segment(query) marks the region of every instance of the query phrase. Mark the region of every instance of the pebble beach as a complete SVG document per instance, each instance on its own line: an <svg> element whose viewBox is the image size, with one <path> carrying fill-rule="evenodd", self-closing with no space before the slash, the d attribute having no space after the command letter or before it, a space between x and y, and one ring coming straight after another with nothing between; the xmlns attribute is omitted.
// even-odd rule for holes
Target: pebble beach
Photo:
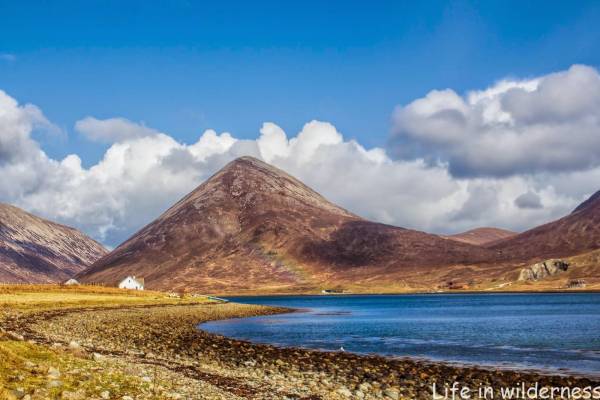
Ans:
<svg viewBox="0 0 600 400"><path fill-rule="evenodd" d="M472 398L477 398L477 388L487 387L499 392L500 388L516 387L559 388L594 388L600 385L594 378L550 375L529 371L513 371L449 365L418 360L356 355L345 352L326 352L296 348L281 348L236 340L204 332L197 328L198 323L214 320L291 312L287 309L229 303L118 307L107 309L77 309L44 311L4 320L4 329L12 334L22 335L23 339L94 360L100 368L123 370L149 384L147 394L138 394L131 398L221 399L432 399L434 383L438 394L451 393L452 388L469 388ZM113 398L101 391L97 397L82 398Z"/></svg>

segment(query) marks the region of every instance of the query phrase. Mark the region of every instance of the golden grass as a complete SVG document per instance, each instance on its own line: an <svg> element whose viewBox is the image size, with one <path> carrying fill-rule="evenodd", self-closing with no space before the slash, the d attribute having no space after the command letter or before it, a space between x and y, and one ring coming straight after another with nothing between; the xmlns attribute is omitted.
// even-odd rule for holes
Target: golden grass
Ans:
<svg viewBox="0 0 600 400"><path fill-rule="evenodd" d="M46 284L0 284L0 294L5 293L12 293L35 292L35 293L46 292L77 293L111 294L120 294L127 293L132 296L145 297L160 294L165 295L162 292L146 291L125 290L112 287L108 287L95 285L72 285Z"/></svg>
<svg viewBox="0 0 600 400"><path fill-rule="evenodd" d="M185 297L181 299L168 297L165 293L152 291L143 291L127 290L97 286L72 286L50 285L0 285L0 309L5 308L22 311L29 310L41 310L61 308L110 306L128 305L164 304L195 303L205 303L211 301L206 297Z"/></svg>
<svg viewBox="0 0 600 400"><path fill-rule="evenodd" d="M88 359L77 357L69 353L54 351L42 346L25 342L7 341L0 341L0 399L16 399L13 391L19 389L27 393L38 393L39 398L53 399L73 397L82 399L98 396L99 392L108 389L114 398L120 398L125 395L135 395L141 392L148 392L149 384L141 381L139 377L128 376L117 368L99 368L98 364ZM60 375L57 380L62 384L58 387L49 387L49 380L47 374L50 368L59 369Z"/></svg>
<svg viewBox="0 0 600 400"><path fill-rule="evenodd" d="M135 396L142 393L144 398L155 398L149 394L149 385L136 377L124 373L122 368L98 368L98 364L85 357L79 357L68 352L52 349L38 344L12 340L0 332L0 399L17 399L12 392L21 387L27 394L42 390L42 398L66 398L65 393L71 393L76 399L98 398L100 390L110 390L111 398L120 398L124 395ZM184 304L204 304L214 302L207 297L194 297L172 298L163 292L126 290L96 286L25 285L0 285L0 328L6 315L21 315L41 311L85 307L100 307ZM61 371L61 386L56 388L48 388L47 370L50 366Z"/></svg>

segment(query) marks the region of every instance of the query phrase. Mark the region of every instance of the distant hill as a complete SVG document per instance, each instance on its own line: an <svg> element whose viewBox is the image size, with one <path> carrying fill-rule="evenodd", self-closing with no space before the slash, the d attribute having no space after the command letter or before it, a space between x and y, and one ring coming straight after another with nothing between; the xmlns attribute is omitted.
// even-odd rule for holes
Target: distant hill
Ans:
<svg viewBox="0 0 600 400"><path fill-rule="evenodd" d="M503 229L488 227L481 227L457 234L444 236L445 238L457 241L480 246L488 244L517 235L517 233Z"/></svg>
<svg viewBox="0 0 600 400"><path fill-rule="evenodd" d="M114 284L127 275L144 276L148 288L200 290L211 292L240 292L249 291L276 292L304 291L335 287L352 287L373 288L403 285L409 275L419 282L448 273L442 267L482 262L494 256L494 252L488 249L442 238L436 235L367 221L330 202L287 173L254 158L243 157L233 161L155 220L77 277L84 281Z"/></svg>
<svg viewBox="0 0 600 400"><path fill-rule="evenodd" d="M77 230L72 228L49 221L33 215L13 206L0 203L0 283L41 283L60 282L69 278L80 272L102 256L107 253L106 249L101 245Z"/></svg>
<svg viewBox="0 0 600 400"><path fill-rule="evenodd" d="M522 262L552 258L573 256L595 250L600 248L600 192L597 192L579 206L570 214L560 219L532 229L507 239L492 243L488 247L502 254L502 257L515 261Z"/></svg>

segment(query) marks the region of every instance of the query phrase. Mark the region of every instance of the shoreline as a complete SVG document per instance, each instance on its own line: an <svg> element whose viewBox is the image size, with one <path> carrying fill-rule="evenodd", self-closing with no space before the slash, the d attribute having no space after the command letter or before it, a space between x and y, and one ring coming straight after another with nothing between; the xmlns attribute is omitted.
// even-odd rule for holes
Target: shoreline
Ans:
<svg viewBox="0 0 600 400"><path fill-rule="evenodd" d="M233 337L222 335L202 329L202 325L218 322L235 321L241 319L263 317L269 315L255 315L209 321L200 323L197 328L209 335L221 336L230 340L246 342L252 345L259 345L270 346L275 348L293 351L312 351L326 353L346 353L355 355L359 357L380 357L392 361L403 361L427 364L437 364L449 367L454 367L464 369L475 368L487 371L492 373L496 370L527 374L534 374L552 377L553 376L559 376L567 378L586 379L595 380L600 382L600 371L595 374L590 374L558 368L551 368L547 369L541 368L512 366L500 364L482 364L474 362L463 362L430 358L423 356L410 356L390 355L375 353L367 353L348 351L341 352L338 350L333 350L314 348L295 345L279 345L240 339ZM305 309L293 309L288 312L282 312L281 315L305 312L309 312Z"/></svg>
<svg viewBox="0 0 600 400"><path fill-rule="evenodd" d="M518 371L494 370L471 366L458 366L412 359L394 359L381 356L322 351L299 348L284 348L232 339L198 329L198 325L213 320L239 318L297 311L291 309L225 303L205 305L168 305L152 307L118 307L114 309L70 310L46 315L42 312L19 323L20 329L29 337L44 343L69 343L77 340L86 351L98 353L138 365L160 365L170 371L208 383L228 395L214 398L295 399L430 399L432 383L436 383L438 387L455 382L472 387L487 385L497 388L526 382L549 386L583 387L600 385L600 378L542 374L531 371ZM198 397L182 386L183 398L213 398L206 393Z"/></svg>
<svg viewBox="0 0 600 400"><path fill-rule="evenodd" d="M595 294L600 293L600 289L592 289L572 290L567 289L563 290L549 290L523 291L519 290L513 291L496 291L492 290L470 291L462 291L458 290L448 291L423 291L391 292L374 292L372 293L360 292L332 294L314 293L307 293L303 292L297 293L284 292L280 293L250 294L239 294L223 293L215 295L224 298L241 298L264 297L284 297L288 296L301 297L328 297L351 296L394 296L417 295L453 295L476 294L486 295L505 294Z"/></svg>
<svg viewBox="0 0 600 400"><path fill-rule="evenodd" d="M347 351L342 352L352 354L361 357L367 357L372 356L381 357L385 359L430 364L438 364L450 367L463 368L475 368L485 370L492 373L496 370L519 373L530 374L535 374L547 376L559 376L567 378L589 379L600 382L600 370L595 374L590 374L559 368L550 368L546 369L542 368L512 366L500 364L481 364L474 362L465 362L445 360L429 358L424 356L410 356L388 355L376 353L366 353ZM269 315L282 315L300 313L307 313L311 309L303 308L289 308L289 310L274 314L246 316L216 320L202 322L197 325L197 328L210 335L221 336L231 340L241 341L256 345L261 345L270 346L281 349L322 352L327 353L341 353L337 350L320 349L294 345L279 345L248 340L239 339L204 330L201 326L215 322L235 321L248 318L256 318L265 317Z"/></svg>

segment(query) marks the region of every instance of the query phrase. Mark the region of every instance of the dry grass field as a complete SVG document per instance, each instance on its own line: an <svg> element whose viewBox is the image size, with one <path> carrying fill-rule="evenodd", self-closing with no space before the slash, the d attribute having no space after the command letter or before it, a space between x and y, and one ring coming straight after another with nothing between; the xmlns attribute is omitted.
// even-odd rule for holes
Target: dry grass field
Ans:
<svg viewBox="0 0 600 400"><path fill-rule="evenodd" d="M54 310L58 311L76 308L106 308L128 306L146 306L179 304L200 305L212 302L206 297L195 297L173 298L164 293L148 291L135 291L97 286L25 285L0 285L0 399L87 399L89 393L98 392L98 398L122 398L126 396L146 398L160 398L153 395L156 384L151 384L130 373L125 366L114 362L98 363L93 354L89 354L76 346L52 345L31 340L26 340L18 334L9 330L10 322L30 317L43 311ZM169 383L161 383L163 387Z"/></svg>
<svg viewBox="0 0 600 400"><path fill-rule="evenodd" d="M0 285L0 311L4 308L23 310L32 309L38 310L49 308L80 307L89 306L98 307L98 306L175 303L182 300L169 298L166 294L161 292L128 290L99 286L84 286L44 285ZM189 297L185 301L205 302L207 298L203 297L193 299Z"/></svg>

